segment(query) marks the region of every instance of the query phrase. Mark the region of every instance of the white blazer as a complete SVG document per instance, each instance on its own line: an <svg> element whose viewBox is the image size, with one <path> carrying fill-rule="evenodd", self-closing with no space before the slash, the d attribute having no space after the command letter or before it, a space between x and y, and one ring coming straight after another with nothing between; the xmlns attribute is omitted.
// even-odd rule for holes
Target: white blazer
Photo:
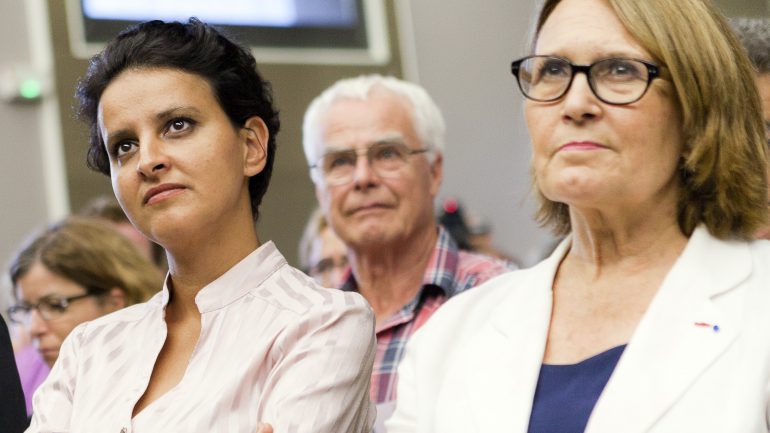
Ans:
<svg viewBox="0 0 770 433"><path fill-rule="evenodd" d="M770 431L770 241L743 242L718 240L699 227L670 271L636 329L592 413L585 433L749 433ZM396 413L386 424L388 433L526 433L534 394L544 353L552 306L552 284L557 267L571 244L567 238L548 259L533 268L507 273L447 302L411 340L400 366Z"/></svg>

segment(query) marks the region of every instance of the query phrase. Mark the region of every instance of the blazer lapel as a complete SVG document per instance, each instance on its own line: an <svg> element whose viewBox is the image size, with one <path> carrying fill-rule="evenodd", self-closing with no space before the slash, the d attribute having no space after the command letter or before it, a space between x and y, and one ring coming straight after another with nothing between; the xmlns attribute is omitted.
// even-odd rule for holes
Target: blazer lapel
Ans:
<svg viewBox="0 0 770 433"><path fill-rule="evenodd" d="M687 389L735 340L739 332L739 321L734 314L719 308L713 299L738 285L751 273L750 256L745 244L719 241L711 237L704 228L699 228L693 234L684 252L667 276L635 332L596 406L585 432L629 433L646 432L684 394Z"/></svg>
<svg viewBox="0 0 770 433"><path fill-rule="evenodd" d="M479 334L479 338L468 348L467 355L461 365L466 393L473 422L477 427L474 431L479 433L496 432L526 432L538 376L544 353L552 306L552 283L556 269L569 246L569 241L564 241L549 259L529 271L530 275L498 306Z"/></svg>

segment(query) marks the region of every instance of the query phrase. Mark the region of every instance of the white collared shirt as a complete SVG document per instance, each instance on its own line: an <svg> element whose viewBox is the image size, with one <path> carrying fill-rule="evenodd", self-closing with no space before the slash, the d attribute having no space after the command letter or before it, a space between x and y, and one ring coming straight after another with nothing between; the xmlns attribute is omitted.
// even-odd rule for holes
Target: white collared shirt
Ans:
<svg viewBox="0 0 770 433"><path fill-rule="evenodd" d="M375 410L368 397L370 377L374 353L373 315L365 300L359 295L320 287L304 274L289 266L271 241L260 247L198 293L196 303L201 313L201 333L181 382L132 418L133 408L146 389L157 358L168 334L163 314L170 295L166 287L146 303L133 306L77 327L64 342L57 362L48 378L34 395L32 424L26 432L128 433L215 432L254 433L258 421L272 424L275 432L368 432L372 426Z"/></svg>

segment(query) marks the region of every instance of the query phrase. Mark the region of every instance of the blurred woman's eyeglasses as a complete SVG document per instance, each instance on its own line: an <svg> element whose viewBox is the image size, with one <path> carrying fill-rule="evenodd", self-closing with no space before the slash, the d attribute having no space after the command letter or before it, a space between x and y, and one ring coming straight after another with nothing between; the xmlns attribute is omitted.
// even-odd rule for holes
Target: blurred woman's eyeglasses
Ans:
<svg viewBox="0 0 770 433"><path fill-rule="evenodd" d="M12 322L20 324L26 324L30 321L32 311L36 309L39 313L43 320L48 321L55 320L64 315L72 302L92 296L98 295L94 292L90 291L83 294L67 297L52 295L41 298L36 304L21 303L11 307L8 310L8 316Z"/></svg>
<svg viewBox="0 0 770 433"><path fill-rule="evenodd" d="M570 88L576 74L580 72L586 74L590 88L595 96L604 103L615 105L625 105L638 101L647 91L652 81L660 76L660 67L642 60L623 58L610 58L601 60L589 65L577 65L562 57L535 55L516 60L511 65L511 72L517 79L518 85L525 97L538 102L549 102L557 100L564 96Z"/></svg>

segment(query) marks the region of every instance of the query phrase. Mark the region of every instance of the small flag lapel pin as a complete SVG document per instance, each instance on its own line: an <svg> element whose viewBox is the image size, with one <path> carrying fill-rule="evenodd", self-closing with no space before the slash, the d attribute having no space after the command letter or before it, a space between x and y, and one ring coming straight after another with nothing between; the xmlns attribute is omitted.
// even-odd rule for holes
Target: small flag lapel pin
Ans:
<svg viewBox="0 0 770 433"><path fill-rule="evenodd" d="M700 327L706 328L710 328L715 332L719 332L720 328L717 324L713 324L705 322L695 322L694 325Z"/></svg>

